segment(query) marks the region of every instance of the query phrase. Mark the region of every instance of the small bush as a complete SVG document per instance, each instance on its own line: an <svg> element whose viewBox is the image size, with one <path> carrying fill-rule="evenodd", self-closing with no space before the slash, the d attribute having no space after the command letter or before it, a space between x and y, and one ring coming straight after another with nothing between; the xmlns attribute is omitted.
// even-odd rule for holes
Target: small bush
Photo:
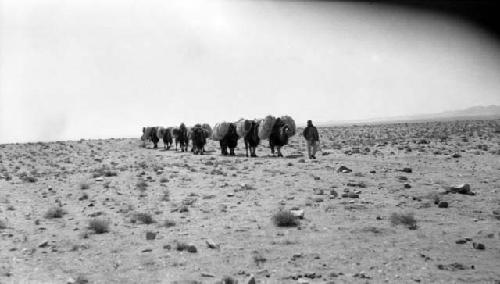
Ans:
<svg viewBox="0 0 500 284"><path fill-rule="evenodd" d="M140 180L136 185L136 186L139 190L144 191L147 189L148 185L144 180Z"/></svg>
<svg viewBox="0 0 500 284"><path fill-rule="evenodd" d="M297 217L292 214L289 210L280 210L272 216L273 223L277 226L280 227L292 227L297 226L299 225L299 221Z"/></svg>
<svg viewBox="0 0 500 284"><path fill-rule="evenodd" d="M166 201L166 202L170 201L170 192L168 190L164 190L163 193L162 198L161 196L161 201Z"/></svg>
<svg viewBox="0 0 500 284"><path fill-rule="evenodd" d="M176 224L176 222L172 220L166 220L163 222L163 226L168 228L171 227L175 226Z"/></svg>
<svg viewBox="0 0 500 284"><path fill-rule="evenodd" d="M117 172L109 170L108 170L104 172L104 176L107 177L112 177L117 176Z"/></svg>
<svg viewBox="0 0 500 284"><path fill-rule="evenodd" d="M177 251L187 251L191 253L195 253L197 252L197 248L193 245L187 244L183 242L177 242L176 247Z"/></svg>
<svg viewBox="0 0 500 284"><path fill-rule="evenodd" d="M137 213L133 215L132 222L139 222L145 224L150 224L155 222L151 214L145 213Z"/></svg>
<svg viewBox="0 0 500 284"><path fill-rule="evenodd" d="M82 183L81 182L80 187L81 190L85 190L90 188L89 184L85 183Z"/></svg>
<svg viewBox="0 0 500 284"><path fill-rule="evenodd" d="M267 261L267 260L261 253L257 251L253 251L252 256L252 258L255 264L258 266L263 263Z"/></svg>
<svg viewBox="0 0 500 284"><path fill-rule="evenodd" d="M416 229L416 224L417 222L415 218L413 213L392 213L390 217L391 224L394 226L399 225L405 225L410 229Z"/></svg>
<svg viewBox="0 0 500 284"><path fill-rule="evenodd" d="M31 183L34 183L38 180L34 177L30 176L23 178L23 181Z"/></svg>
<svg viewBox="0 0 500 284"><path fill-rule="evenodd" d="M236 280L233 278L229 276L224 276L220 282L220 283L225 284L237 284L238 282L238 280Z"/></svg>
<svg viewBox="0 0 500 284"><path fill-rule="evenodd" d="M84 276L83 275L79 275L75 280L75 281L71 283L78 284L84 284L89 283L88 279Z"/></svg>
<svg viewBox="0 0 500 284"><path fill-rule="evenodd" d="M59 207L55 207L51 208L46 212L44 216L46 219L61 218L66 214L66 212L63 208Z"/></svg>
<svg viewBox="0 0 500 284"><path fill-rule="evenodd" d="M109 221L100 219L94 219L89 221L89 229L94 231L97 234L101 234L109 232Z"/></svg>

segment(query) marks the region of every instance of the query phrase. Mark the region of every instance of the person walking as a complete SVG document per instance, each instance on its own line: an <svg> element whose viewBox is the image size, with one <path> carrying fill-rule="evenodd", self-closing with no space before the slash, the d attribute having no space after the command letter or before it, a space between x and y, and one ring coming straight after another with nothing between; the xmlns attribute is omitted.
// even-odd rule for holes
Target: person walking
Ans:
<svg viewBox="0 0 500 284"><path fill-rule="evenodd" d="M316 159L315 155L318 148L319 140L319 135L317 129L313 125L312 121L308 119L307 123L307 127L303 130L303 135L306 140L308 155L309 155L309 159Z"/></svg>

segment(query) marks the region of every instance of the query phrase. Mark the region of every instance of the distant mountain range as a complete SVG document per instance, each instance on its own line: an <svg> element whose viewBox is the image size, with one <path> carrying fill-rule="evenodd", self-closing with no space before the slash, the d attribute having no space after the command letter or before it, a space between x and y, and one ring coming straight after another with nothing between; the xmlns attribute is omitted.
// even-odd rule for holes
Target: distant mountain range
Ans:
<svg viewBox="0 0 500 284"><path fill-rule="evenodd" d="M376 118L360 120L332 121L315 123L318 126L331 126L335 125L358 124L393 122L409 122L432 121L462 120L469 120L486 119L500 119L500 105L490 105L488 106L476 106L460 110L448 111L439 113L411 115L407 116L400 116Z"/></svg>

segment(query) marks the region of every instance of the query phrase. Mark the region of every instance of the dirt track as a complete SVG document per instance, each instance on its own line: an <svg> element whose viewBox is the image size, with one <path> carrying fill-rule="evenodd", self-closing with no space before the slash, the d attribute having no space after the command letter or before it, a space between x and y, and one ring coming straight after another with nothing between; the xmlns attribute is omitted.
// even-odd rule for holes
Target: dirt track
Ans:
<svg viewBox="0 0 500 284"><path fill-rule="evenodd" d="M221 157L217 143L210 141L204 156L140 147L139 139L118 139L0 145L0 219L6 228L0 229L0 283L49 282L63 283L86 279L91 283L124 283L171 282L177 280L195 280L211 284L227 276L243 281L253 274L260 283L327 282L411 283L492 282L500 278L500 134L494 132L494 121L454 122L321 128L322 151L316 161L304 158L304 141L296 135L284 149L285 158L270 158L266 142L257 149L258 158L245 158L241 139L236 157ZM270 219L279 209L304 209L305 216L298 227L276 227ZM414 213L417 229L411 231L407 226L390 224L391 213ZM109 233L97 234L87 228L88 221L96 218L110 222ZM467 183L475 195L444 194L449 186ZM48 209L61 206L67 213L61 218L44 218ZM145 225L134 219L136 213L151 213L155 223ZM178 251L175 245L180 242L195 245L197 252ZM342 198L346 191L358 193L359 198ZM337 172L341 164L351 169L350 173ZM433 202L448 202L448 208L440 208ZM473 243L484 244L485 250L473 248ZM146 232L152 232L156 239L146 240ZM464 238L472 238L463 244L455 243ZM215 243L215 248L208 248L206 241ZM411 167L411 173L400 171Z"/></svg>

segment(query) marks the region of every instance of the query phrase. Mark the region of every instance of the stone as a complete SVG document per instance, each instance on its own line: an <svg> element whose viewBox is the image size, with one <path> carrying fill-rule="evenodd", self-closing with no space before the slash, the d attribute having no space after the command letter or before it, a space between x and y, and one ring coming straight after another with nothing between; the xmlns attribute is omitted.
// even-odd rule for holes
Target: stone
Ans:
<svg viewBox="0 0 500 284"><path fill-rule="evenodd" d="M464 239L458 239L460 240L456 240L455 243L458 244L464 244L468 241Z"/></svg>
<svg viewBox="0 0 500 284"><path fill-rule="evenodd" d="M146 231L146 240L155 240L155 239L157 235L155 232L148 231L147 233Z"/></svg>
<svg viewBox="0 0 500 284"><path fill-rule="evenodd" d="M404 168L400 171L407 173L412 173L412 168L406 167Z"/></svg>
<svg viewBox="0 0 500 284"><path fill-rule="evenodd" d="M46 240L42 242L38 245L38 247L43 248L47 247L49 244L50 243Z"/></svg>
<svg viewBox="0 0 500 284"><path fill-rule="evenodd" d="M201 277L215 277L215 275L209 273L203 272L201 273Z"/></svg>
<svg viewBox="0 0 500 284"><path fill-rule="evenodd" d="M313 191L314 194L318 195L322 195L324 194L324 190L319 188L314 188Z"/></svg>
<svg viewBox="0 0 500 284"><path fill-rule="evenodd" d="M472 192L469 184L462 184L454 186L453 186L448 189L447 192L456 193L467 195L474 195L476 194Z"/></svg>
<svg viewBox="0 0 500 284"><path fill-rule="evenodd" d="M480 250L484 250L485 249L485 245L481 243L479 243L473 242L473 248Z"/></svg>
<svg viewBox="0 0 500 284"><path fill-rule="evenodd" d="M303 219L304 217L304 210L302 209L293 209L289 211L291 212L290 213L294 216L300 219Z"/></svg>
<svg viewBox="0 0 500 284"><path fill-rule="evenodd" d="M442 201L440 203L439 201L438 208L448 208L448 202Z"/></svg>
<svg viewBox="0 0 500 284"><path fill-rule="evenodd" d="M209 248L213 249L217 249L220 248L220 245L217 244L213 241L209 239L205 241L208 247Z"/></svg>
<svg viewBox="0 0 500 284"><path fill-rule="evenodd" d="M256 284L256 281L255 276L251 275L244 281L248 284Z"/></svg>
<svg viewBox="0 0 500 284"><path fill-rule="evenodd" d="M411 188L411 185L408 183L404 183L404 188L407 189Z"/></svg>
<svg viewBox="0 0 500 284"><path fill-rule="evenodd" d="M196 246L195 246L191 244L192 245L187 245L186 250L191 253L196 253L197 251L197 250Z"/></svg>
<svg viewBox="0 0 500 284"><path fill-rule="evenodd" d="M437 267L440 270L456 271L459 270L463 270L474 269L474 267L472 266L468 267L470 266L463 265L465 264L454 262L456 263L446 264L448 265L438 264Z"/></svg>
<svg viewBox="0 0 500 284"><path fill-rule="evenodd" d="M95 181L102 181L105 179L102 177L99 177L95 178Z"/></svg>
<svg viewBox="0 0 500 284"><path fill-rule="evenodd" d="M345 166L341 165L337 170L338 173L348 173L352 172L352 170Z"/></svg>
<svg viewBox="0 0 500 284"><path fill-rule="evenodd" d="M357 194L353 192L349 192L342 194L341 197L344 198L359 198L359 194Z"/></svg>

